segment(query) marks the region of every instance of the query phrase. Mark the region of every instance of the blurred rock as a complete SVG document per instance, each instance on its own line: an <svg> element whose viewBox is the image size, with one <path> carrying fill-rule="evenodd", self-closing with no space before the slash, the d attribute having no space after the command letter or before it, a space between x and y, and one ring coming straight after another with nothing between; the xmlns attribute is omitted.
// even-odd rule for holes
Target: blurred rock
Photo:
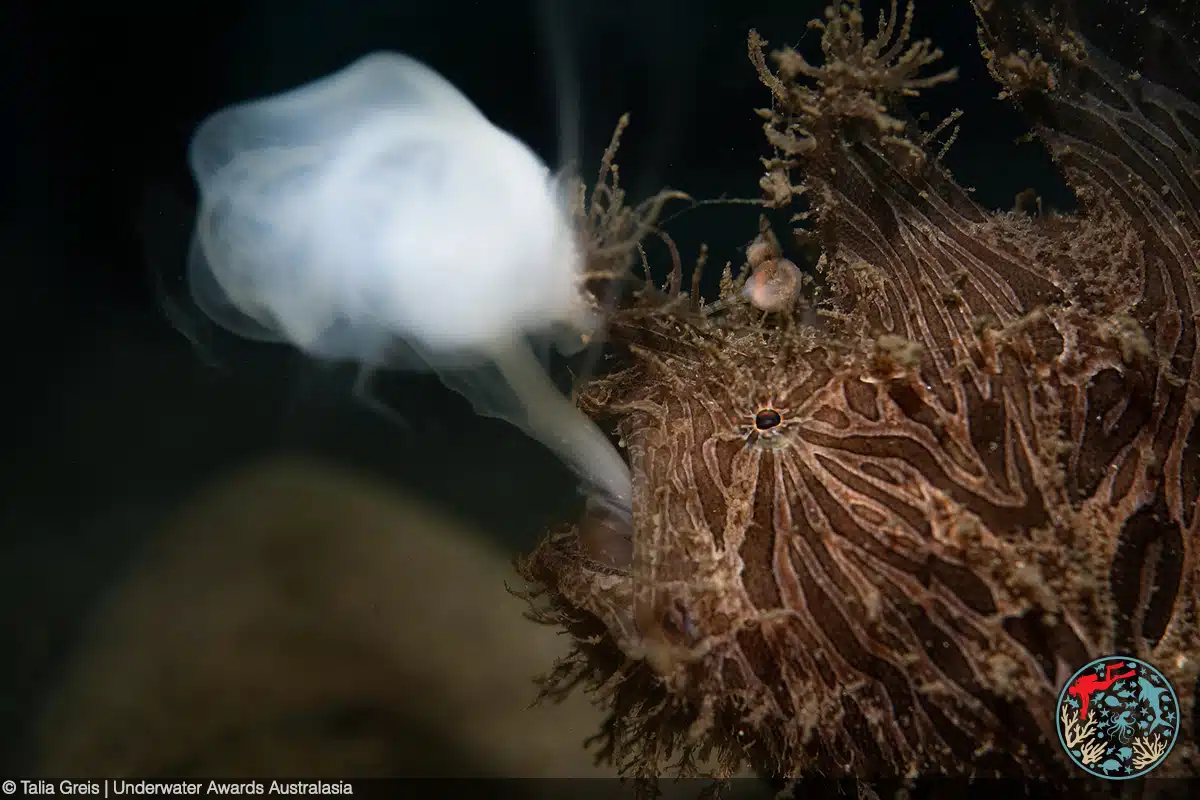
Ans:
<svg viewBox="0 0 1200 800"><path fill-rule="evenodd" d="M345 777L385 775L442 776L595 776L613 773L597 767L582 742L599 729L600 715L581 697L529 709L537 691L531 681L563 653L565 643L554 631L525 620L521 601L506 593L505 582L515 580L507 555L479 536L387 488L332 467L300 461L273 461L246 468L202 492L176 516L96 614L40 726L40 771L46 775L255 777L286 775Z"/></svg>

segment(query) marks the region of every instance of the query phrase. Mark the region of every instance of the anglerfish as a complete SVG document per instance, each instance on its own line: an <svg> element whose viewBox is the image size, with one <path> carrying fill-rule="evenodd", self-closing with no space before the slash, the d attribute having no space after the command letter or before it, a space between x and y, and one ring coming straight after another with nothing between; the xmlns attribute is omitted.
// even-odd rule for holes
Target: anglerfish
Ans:
<svg viewBox="0 0 1200 800"><path fill-rule="evenodd" d="M718 298L685 289L679 258L665 287L649 282L622 295L604 331L614 365L578 387L579 406L614 431L634 476L632 520L596 508L551 534L520 565L537 619L566 628L575 652L542 681L545 695L590 690L609 711L600 750L634 778L708 770L719 778L747 768L769 777L843 776L866 780L942 775L1076 778L1055 733L1056 699L1069 675L1095 658L1121 652L1156 665L1179 693L1184 735L1155 776L1200 774L1194 735L1200 655L1200 365L1196 327L1200 295L1200 61L1180 58L1161 76L1148 65L1122 64L1093 45L1065 2L1048 9L974 0L983 57L1001 93L1023 111L1080 203L1077 212L988 211L955 181L939 157L955 120L930 125L907 110L906 100L952 79L933 43L909 37L913 8L892 3L876 26L855 2L830 7L816 22L824 59L818 64L751 31L748 56L763 85L763 205L795 211L783 243L818 254L816 305L746 302L755 264L725 269ZM1133 2L1127 22L1164 49L1186 47L1186 36Z"/></svg>

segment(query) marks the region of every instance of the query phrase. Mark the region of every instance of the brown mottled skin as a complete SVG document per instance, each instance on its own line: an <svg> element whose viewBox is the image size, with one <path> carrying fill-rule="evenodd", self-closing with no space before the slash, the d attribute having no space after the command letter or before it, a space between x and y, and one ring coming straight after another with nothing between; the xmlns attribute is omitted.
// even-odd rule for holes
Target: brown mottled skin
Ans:
<svg viewBox="0 0 1200 800"><path fill-rule="evenodd" d="M1080 213L1043 215L984 211L938 164L945 129L929 137L903 115L899 98L954 77L927 68L940 55L927 43L908 43L907 15L894 8L877 38L855 6L836 8L819 24L826 63L812 66L790 49L764 55L764 43L752 32L749 55L770 95L765 127L773 153L762 183L766 205L785 207L803 194L802 244L817 244L826 292L816 327L795 314L768 315L735 301L744 280L727 272L715 307L679 291L678 269L666 291L643 290L613 316L609 338L626 362L582 388L580 403L595 418L614 420L634 475L632 531L596 512L547 539L520 567L536 585L536 617L568 628L578 653L545 680L548 695L591 684L612 710L602 752L637 777L713 763L719 776L746 767L770 776L847 775L862 779L937 774L1060 776L1071 774L1056 737L1055 703L1065 679L1093 658L1120 652L1159 666L1180 694L1184 725L1173 755L1155 775L1199 773L1193 717L1200 657L1200 513L1200 366L1196 328L1200 297L1200 106L1115 66L1060 20L1001 16L997 3L976 0L984 57L1004 92L1024 109L1080 200ZM780 424L758 430L756 413L776 410Z"/></svg>

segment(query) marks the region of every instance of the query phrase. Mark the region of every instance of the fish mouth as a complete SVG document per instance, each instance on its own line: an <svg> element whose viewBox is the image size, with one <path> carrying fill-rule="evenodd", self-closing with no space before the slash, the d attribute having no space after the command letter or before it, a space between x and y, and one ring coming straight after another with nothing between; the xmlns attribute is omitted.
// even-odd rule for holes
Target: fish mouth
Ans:
<svg viewBox="0 0 1200 800"><path fill-rule="evenodd" d="M581 549L591 561L600 566L619 571L627 571L631 568L633 559L633 523L631 513L609 497L602 494L591 494L586 499L583 512L577 526L577 535Z"/></svg>

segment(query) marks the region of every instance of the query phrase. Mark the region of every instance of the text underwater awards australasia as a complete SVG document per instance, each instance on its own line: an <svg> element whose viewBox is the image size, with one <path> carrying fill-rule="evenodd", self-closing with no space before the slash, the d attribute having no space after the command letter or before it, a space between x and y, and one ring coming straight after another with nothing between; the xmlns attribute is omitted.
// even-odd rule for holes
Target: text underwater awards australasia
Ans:
<svg viewBox="0 0 1200 800"><path fill-rule="evenodd" d="M100 781L72 781L22 780L18 782L21 795L48 796L60 795L127 796L275 795L305 796L318 795L353 795L353 786L346 781L286 780L254 781L164 781L142 780L134 781L117 779Z"/></svg>

